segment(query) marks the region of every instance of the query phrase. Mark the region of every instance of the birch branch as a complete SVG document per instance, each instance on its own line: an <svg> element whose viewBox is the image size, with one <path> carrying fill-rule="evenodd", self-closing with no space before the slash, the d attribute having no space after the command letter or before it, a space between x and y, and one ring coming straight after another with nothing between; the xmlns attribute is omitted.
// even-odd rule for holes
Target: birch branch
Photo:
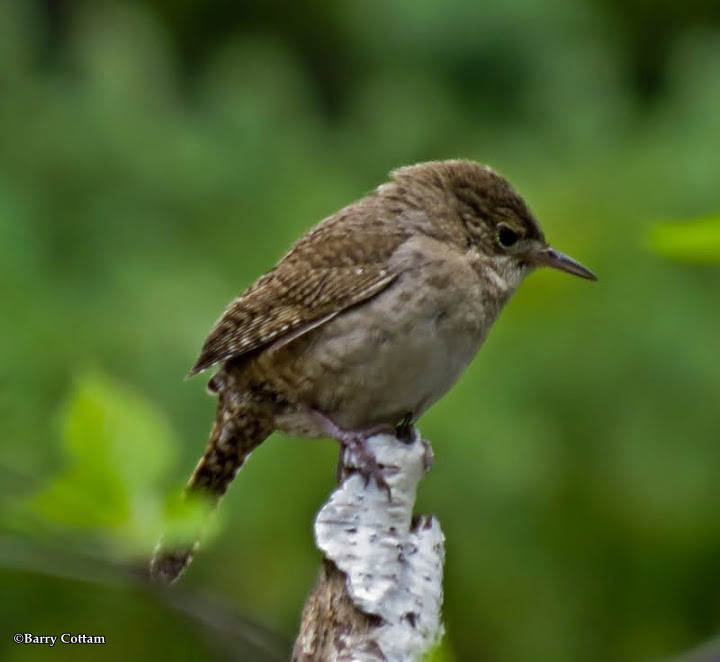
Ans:
<svg viewBox="0 0 720 662"><path fill-rule="evenodd" d="M438 643L443 631L441 619L444 537L436 519L430 516L412 517L417 485L431 463L430 445L419 439L408 444L390 435L379 435L367 440L384 472L392 497L372 480L366 485L364 478L352 470L354 458L348 458L344 479L317 515L314 527L316 543L325 558L318 579L305 604L300 629L293 652L293 662L399 662L419 660Z"/></svg>

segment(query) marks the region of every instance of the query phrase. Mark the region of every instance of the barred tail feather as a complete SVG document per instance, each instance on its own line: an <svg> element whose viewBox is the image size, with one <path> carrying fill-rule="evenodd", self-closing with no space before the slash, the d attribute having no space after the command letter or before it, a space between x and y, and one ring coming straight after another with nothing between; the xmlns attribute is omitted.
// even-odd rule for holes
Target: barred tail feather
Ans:
<svg viewBox="0 0 720 662"><path fill-rule="evenodd" d="M186 494L199 494L209 499L211 505L215 506L227 490L235 475L251 452L273 432L272 418L267 409L257 402L253 402L251 397L221 391L217 413L206 449L189 480L185 490ZM198 532L196 539L184 545L171 545L160 539L150 563L150 576L153 581L169 584L177 580L189 565L200 543L201 532Z"/></svg>

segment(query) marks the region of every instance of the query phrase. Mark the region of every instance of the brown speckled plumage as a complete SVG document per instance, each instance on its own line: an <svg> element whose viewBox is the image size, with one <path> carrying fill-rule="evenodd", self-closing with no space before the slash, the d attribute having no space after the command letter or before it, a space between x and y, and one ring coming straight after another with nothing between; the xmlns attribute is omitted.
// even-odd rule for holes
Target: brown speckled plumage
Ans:
<svg viewBox="0 0 720 662"><path fill-rule="evenodd" d="M187 490L199 494L209 499L211 504L219 500L248 456L274 430L271 410L267 404L273 397L257 388L250 388L246 382L234 383L235 378L242 376L240 371L230 371L226 373L221 389L218 377L213 381L219 395L218 408L206 449L188 483ZM151 562L151 575L157 580L173 582L190 562L198 544L198 539L180 547L168 547L162 541Z"/></svg>
<svg viewBox="0 0 720 662"><path fill-rule="evenodd" d="M538 264L550 264L585 277L592 277L583 267L548 248L538 224L523 201L503 178L475 162L458 160L425 163L396 170L390 180L365 197L329 217L303 236L278 264L230 304L209 335L191 375L219 363L221 368L209 386L219 397L219 407L207 448L187 486L189 491L201 490L218 500L249 453L275 429L295 435L324 436L337 429L345 444L355 432L417 419L423 411L447 391L477 351L495 318L525 276ZM184 550L159 550L152 563L153 577L172 582L189 561L194 545Z"/></svg>

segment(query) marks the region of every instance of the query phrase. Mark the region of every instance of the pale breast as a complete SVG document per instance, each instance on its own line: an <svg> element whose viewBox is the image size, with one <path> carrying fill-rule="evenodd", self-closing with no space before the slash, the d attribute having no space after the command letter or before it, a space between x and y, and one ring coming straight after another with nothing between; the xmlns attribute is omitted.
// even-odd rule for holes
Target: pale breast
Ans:
<svg viewBox="0 0 720 662"><path fill-rule="evenodd" d="M452 386L479 348L497 312L488 308L480 279L463 254L428 237L418 236L405 243L392 258L389 267L402 273L393 285L373 299L343 313L302 339L283 348L274 356L268 354L260 359L277 376L279 389L291 392L303 403L326 414L342 427L357 429L380 423L395 423L408 413L417 417ZM287 431L308 433L289 420L285 426L279 421L280 428L287 427Z"/></svg>

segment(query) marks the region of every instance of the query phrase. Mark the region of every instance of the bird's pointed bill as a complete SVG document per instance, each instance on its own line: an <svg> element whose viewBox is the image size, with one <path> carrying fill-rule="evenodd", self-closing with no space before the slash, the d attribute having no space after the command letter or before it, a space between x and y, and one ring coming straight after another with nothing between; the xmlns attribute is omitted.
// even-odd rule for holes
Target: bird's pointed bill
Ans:
<svg viewBox="0 0 720 662"><path fill-rule="evenodd" d="M579 262L567 255L550 247L548 247L539 251L532 256L532 260L536 265L551 267L586 279L595 281L597 278L595 274Z"/></svg>

